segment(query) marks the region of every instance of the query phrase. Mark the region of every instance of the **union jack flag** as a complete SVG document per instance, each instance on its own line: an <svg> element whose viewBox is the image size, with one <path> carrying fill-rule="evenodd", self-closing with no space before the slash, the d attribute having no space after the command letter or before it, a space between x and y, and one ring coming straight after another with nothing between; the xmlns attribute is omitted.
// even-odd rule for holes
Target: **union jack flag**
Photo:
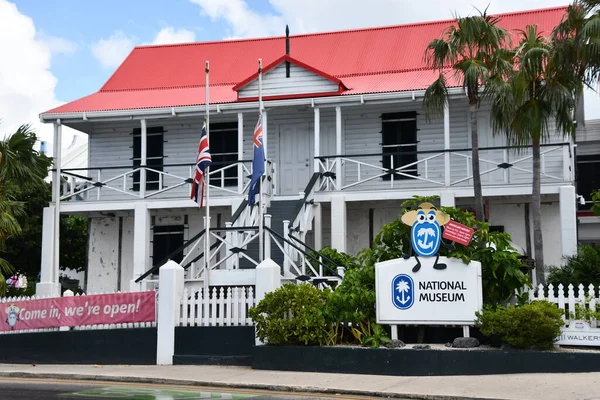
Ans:
<svg viewBox="0 0 600 400"><path fill-rule="evenodd" d="M204 122L201 133L201 137L199 147L196 163L195 174L192 182L191 199L198 203L200 208L203 208L205 177L206 169L212 164L212 160L208 144L208 139L206 131L206 122Z"/></svg>

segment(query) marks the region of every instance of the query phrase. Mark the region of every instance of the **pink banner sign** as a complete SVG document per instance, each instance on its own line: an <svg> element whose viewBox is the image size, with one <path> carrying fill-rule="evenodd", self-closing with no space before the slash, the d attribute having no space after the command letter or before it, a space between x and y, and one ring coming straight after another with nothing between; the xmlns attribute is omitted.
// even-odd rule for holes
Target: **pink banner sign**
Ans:
<svg viewBox="0 0 600 400"><path fill-rule="evenodd" d="M156 305L155 292L131 292L129 293L107 294L55 298L32 300L16 301L0 303L0 331L52 328L58 327L143 322L154 322Z"/></svg>

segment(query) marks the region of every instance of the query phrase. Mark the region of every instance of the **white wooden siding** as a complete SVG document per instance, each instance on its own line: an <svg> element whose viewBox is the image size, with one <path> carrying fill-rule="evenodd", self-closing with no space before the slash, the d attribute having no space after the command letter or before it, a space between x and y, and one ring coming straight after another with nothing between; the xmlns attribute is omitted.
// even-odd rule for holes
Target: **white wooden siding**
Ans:
<svg viewBox="0 0 600 400"><path fill-rule="evenodd" d="M382 167L382 154L381 114L389 112L414 111L418 113L417 119L418 161L438 155L429 160L426 172L424 163L417 164L419 177L442 183L440 185L426 181L413 179L394 180L394 188L412 188L441 187L444 183L445 168L443 150L444 146L443 119L440 115L428 121L420 101L389 105L375 105L342 107L342 152L346 157L376 166ZM138 121L95 124L89 138L90 148L90 167L126 166L122 169L101 171L103 180L132 170L133 140L131 132L140 125ZM280 127L284 124L296 124L304 128L295 130L295 135L304 135L308 145L293 151L302 151L297 156L298 160L309 158L308 167L303 164L298 168L306 168L306 184L312 174L314 154L314 110L310 107L299 108L289 107L268 110L266 131L267 157L280 166L282 159L280 144ZM157 121L148 120L148 127L164 126L164 164L192 164L195 159L199 141L202 118L174 118ZM464 157L472 152L463 150L471 147L468 104L466 100L450 102L450 146L453 151L450 158L452 183L464 178L471 172L471 160ZM335 156L335 107L327 107L320 110L320 156ZM481 177L485 186L503 184L506 173L510 184L531 184L531 174L511 168L506 171L494 171ZM479 138L481 148L492 146L504 146L506 142L503 137L493 137L487 120L489 116L487 109L483 106L479 111ZM248 168L253 157L252 136L259 112L245 112L244 117L243 159L248 161ZM544 155L545 173L558 177L563 177L563 150L558 148ZM481 170L486 171L505 161L502 150L480 150L480 157L494 163L482 163ZM531 159L520 162L516 161L530 156L530 151L512 151L506 153L506 161L527 171L531 171ZM377 190L390 188L390 182L377 178L347 190ZM342 172L345 185L357 180L358 170L356 163L345 161ZM101 201L120 200L136 200L133 196L102 188ZM165 192L155 198L188 198L190 186L186 184L176 189ZM185 178L190 177L190 167L165 167L164 172ZM211 122L237 122L237 114L211 115ZM361 166L361 179L382 174L382 170ZM166 176L163 187L173 186L182 180ZM278 169L276 180L278 187L289 178ZM232 194L212 187L211 197ZM126 179L126 189L134 196L132 177ZM473 184L470 179L453 185L465 187ZM110 184L122 189L124 183L121 179ZM281 194L296 194L305 187L297 187L289 193L277 192ZM96 179L97 171L91 170L84 174ZM89 200L95 200L97 190L93 189L89 194ZM555 136L550 142L564 142L563 137ZM553 183L559 181L543 178L543 182ZM541 151L550 151L551 147L544 147ZM365 154L375 154L367 157L357 157ZM285 143L297 143L286 139Z"/></svg>
<svg viewBox="0 0 600 400"><path fill-rule="evenodd" d="M316 93L337 92L339 88L338 84L326 79L321 76L293 64L290 64L290 77L286 78L286 70L285 61L283 63L263 74L262 87L262 96L270 96L304 94ZM258 78L239 90L239 98L247 98L258 97Z"/></svg>

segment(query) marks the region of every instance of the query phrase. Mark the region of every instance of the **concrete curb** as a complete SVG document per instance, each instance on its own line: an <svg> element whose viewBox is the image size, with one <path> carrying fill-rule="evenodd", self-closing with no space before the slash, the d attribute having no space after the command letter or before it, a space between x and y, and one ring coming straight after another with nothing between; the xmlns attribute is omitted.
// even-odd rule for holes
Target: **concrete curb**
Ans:
<svg viewBox="0 0 600 400"><path fill-rule="evenodd" d="M403 399L428 400L507 400L494 398L417 394L347 389L337 389L303 386L274 385L257 383L238 384L222 382L194 381L163 378L155 378L128 376L115 376L93 375L61 373L4 372L0 372L0 378L11 378L67 380L92 381L95 382L112 382L169 385L196 387L224 388L237 389L250 389L293 393L297 392L334 395L336 394Z"/></svg>

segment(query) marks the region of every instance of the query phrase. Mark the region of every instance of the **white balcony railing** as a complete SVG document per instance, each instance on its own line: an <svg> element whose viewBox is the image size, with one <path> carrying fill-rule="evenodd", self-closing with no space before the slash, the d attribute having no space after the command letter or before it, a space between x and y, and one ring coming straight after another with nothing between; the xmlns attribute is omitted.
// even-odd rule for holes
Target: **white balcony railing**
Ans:
<svg viewBox="0 0 600 400"><path fill-rule="evenodd" d="M418 188L441 187L456 187L472 185L472 149L450 149L409 152L345 155L317 156L322 176L319 191L346 191L351 190L388 189ZM479 149L480 156L480 176L484 185L505 185L530 184L533 176L531 147L506 147L484 147ZM573 155L571 151L570 143L542 144L541 155L541 176L543 184L552 183L569 182L573 181ZM415 161L401 165L394 165L399 155L406 156L417 156ZM384 166L384 160L389 167Z"/></svg>
<svg viewBox="0 0 600 400"><path fill-rule="evenodd" d="M98 167L67 169L60 170L63 176L61 200L92 201L109 201L157 198L163 199L184 198L189 198L191 184L193 180L195 164L164 164L160 170L155 166L138 167L124 166ZM241 160L221 165L214 162L209 172L210 192L211 196L243 195L247 190L250 180L251 172L250 168L251 160ZM144 169L147 183L143 188L140 182ZM275 166L271 161L266 161L274 170ZM237 174L231 174L232 169Z"/></svg>

